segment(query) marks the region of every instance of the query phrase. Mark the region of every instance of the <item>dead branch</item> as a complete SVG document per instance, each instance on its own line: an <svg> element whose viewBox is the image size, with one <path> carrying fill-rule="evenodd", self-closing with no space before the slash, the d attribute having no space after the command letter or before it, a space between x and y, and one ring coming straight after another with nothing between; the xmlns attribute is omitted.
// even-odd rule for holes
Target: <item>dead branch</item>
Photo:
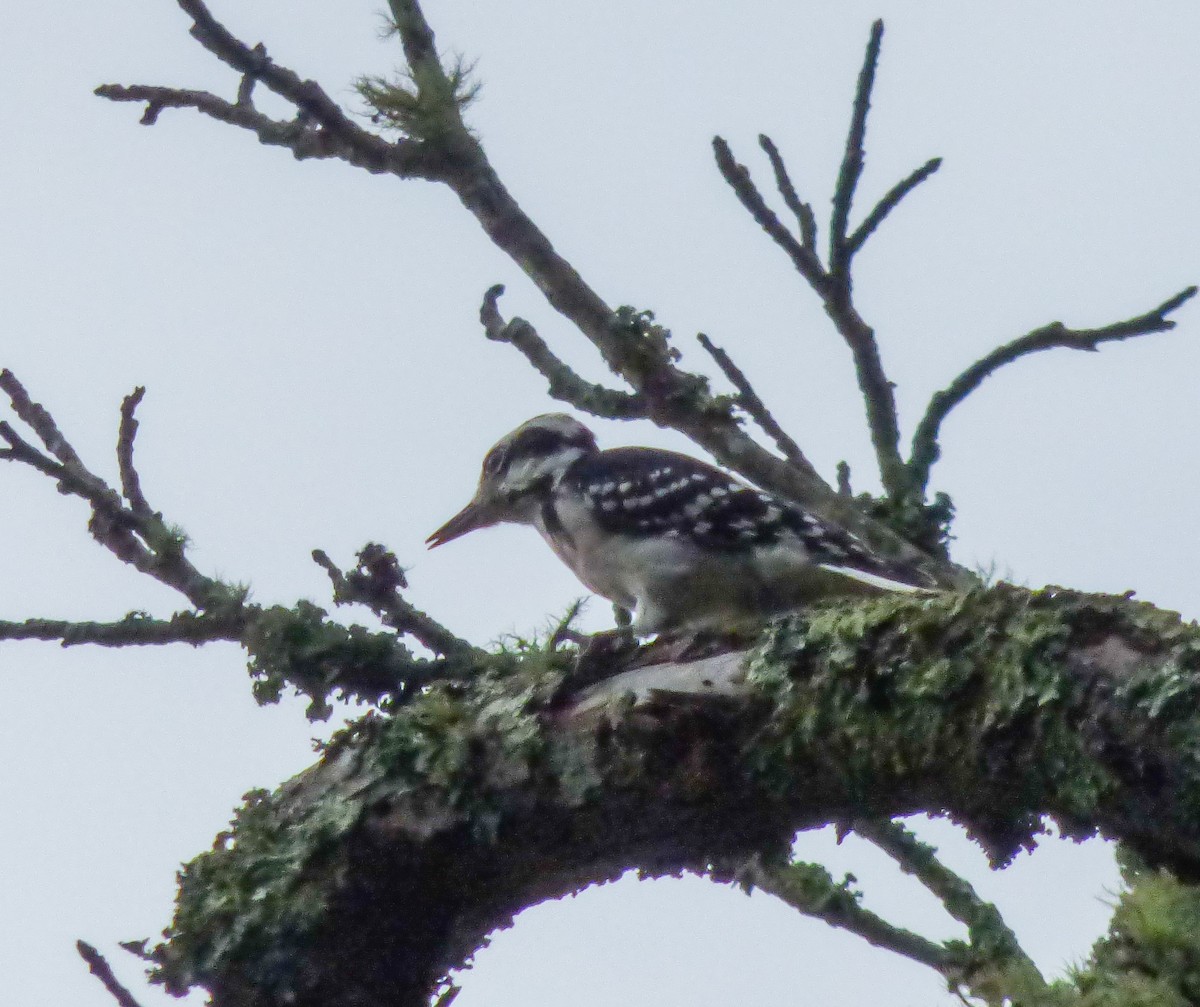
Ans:
<svg viewBox="0 0 1200 1007"><path fill-rule="evenodd" d="M1056 321L1040 327L995 349L963 371L944 389L934 394L914 433L909 464L913 488L923 495L927 487L932 467L940 456L939 436L941 426L949 413L998 369L1033 353L1055 348L1064 348L1094 352L1101 344L1174 329L1176 322L1167 317L1197 294L1197 286L1190 286L1144 314L1105 326L1091 329L1071 329Z"/></svg>
<svg viewBox="0 0 1200 1007"><path fill-rule="evenodd" d="M1044 989L1047 984L1036 965L1023 949L1015 933L1006 923L996 906L981 899L970 883L939 861L935 848L921 841L901 823L888 820L857 820L852 825L852 829L890 856L903 872L913 877L938 899L952 917L967 927L970 938L973 968L977 970L986 963L1007 970L1017 969L1026 983L1032 983Z"/></svg>
<svg viewBox="0 0 1200 1007"><path fill-rule="evenodd" d="M706 334L699 333L697 338L702 347L706 350L738 391L738 404L775 443L785 458L795 466L807 472L814 478L821 478L794 440L790 437L774 417L741 370L733 361L725 350L716 346Z"/></svg>
<svg viewBox="0 0 1200 1007"><path fill-rule="evenodd" d="M630 393L586 381L555 355L530 323L518 317L505 322L499 311L498 300L505 290L504 284L496 284L486 292L480 311L480 319L488 340L512 344L546 380L548 395L592 415L613 419L647 418L649 406L644 396Z"/></svg>
<svg viewBox="0 0 1200 1007"><path fill-rule="evenodd" d="M93 512L88 527L94 538L123 561L183 594L198 609L221 607L237 595L232 588L200 573L186 557L184 536L170 527L144 501L132 462L132 407L128 409L129 419L122 418L118 454L122 459L122 477L128 488L136 490L138 503L126 503L116 491L89 470L59 430L50 414L40 405L33 402L14 374L6 369L0 372L0 389L7 394L15 414L35 431L54 459L27 443L8 422L0 421L0 437L10 446L0 451L0 459L26 464L54 479L61 493L76 496L88 502Z"/></svg>
<svg viewBox="0 0 1200 1007"><path fill-rule="evenodd" d="M863 170L865 159L864 142L871 95L880 54L883 31L883 20L877 20L873 23L856 88L847 140L833 195L828 252L830 274L848 297L851 284L849 269L851 254L847 240L848 224L856 189Z"/></svg>
<svg viewBox="0 0 1200 1007"><path fill-rule="evenodd" d="M434 35L416 0L389 0L394 24L409 62L411 98L436 117L438 128L421 139L403 138L393 144L357 126L315 82L307 81L240 40L219 23L200 0L176 0L193 19L192 33L203 46L243 76L249 75L297 108L297 119L287 124L261 118L249 102L234 104L206 95L201 111L256 132L264 142L289 147L297 157L335 156L373 172L441 181L448 184L490 237L535 283L549 302L590 340L611 370L626 380L645 404L602 397L594 401L598 408L631 412L683 433L727 467L754 482L851 529L880 552L919 567L933 580L952 581L957 575L863 513L852 501L838 498L825 482L765 449L742 430L728 403L709 393L702 378L677 367L673 358L637 327L628 326L557 251L504 186L475 136L464 125L454 84L437 59ZM200 108L194 92L106 85L97 91L103 98L146 101L148 110L176 103ZM533 346L521 329L515 337L528 349ZM566 374L555 370L561 392Z"/></svg>
<svg viewBox="0 0 1200 1007"><path fill-rule="evenodd" d="M323 550L313 550L312 559L325 570L332 582L335 604L363 604L374 612L384 623L401 634L409 635L437 654L460 661L472 658L481 660L487 655L405 600L400 593L400 588L407 586L403 572L394 554L371 542L358 553L358 565L352 570L344 573Z"/></svg>

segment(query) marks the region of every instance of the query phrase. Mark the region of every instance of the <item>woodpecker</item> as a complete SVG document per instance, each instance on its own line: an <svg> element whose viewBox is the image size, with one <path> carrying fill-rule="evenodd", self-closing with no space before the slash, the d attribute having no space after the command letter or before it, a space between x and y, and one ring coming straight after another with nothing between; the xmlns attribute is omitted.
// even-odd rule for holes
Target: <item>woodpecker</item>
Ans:
<svg viewBox="0 0 1200 1007"><path fill-rule="evenodd" d="M682 454L643 447L624 447L600 451L592 431L570 416L556 412L531 418L497 442L486 454L473 500L426 540L433 549L474 530L505 522L532 525L589 590L634 613L633 631L640 635L679 630L724 631L830 596L922 591L907 573L879 558L852 534L772 494L748 486L708 464Z"/></svg>

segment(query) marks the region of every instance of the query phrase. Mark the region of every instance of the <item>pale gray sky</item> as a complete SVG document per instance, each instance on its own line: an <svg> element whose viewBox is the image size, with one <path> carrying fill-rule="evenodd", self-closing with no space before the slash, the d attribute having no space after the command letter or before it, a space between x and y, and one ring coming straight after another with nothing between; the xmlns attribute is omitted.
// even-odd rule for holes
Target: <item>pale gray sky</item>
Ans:
<svg viewBox="0 0 1200 1007"><path fill-rule="evenodd" d="M871 461L848 359L813 298L739 207L712 166L708 142L719 131L765 181L757 133L773 135L808 198L822 211L837 168L852 88L871 19L888 20L862 192L869 200L931 155L945 156L944 169L896 214L858 263L856 295L878 334L910 428L931 392L992 346L1052 319L1090 326L1137 314L1200 277L1198 163L1200 7L1190 1L961 3L614 0L600 5L532 0L472 5L426 0L441 46L478 58L484 96L470 117L515 196L608 301L653 308L698 368L697 329L728 348L824 473L845 457L864 485ZM180 84L232 93L236 81L187 36L188 21L170 0L113 0L84 5L7 4L0 14L0 95L7 149L0 172L0 294L6 309L0 357L55 414L84 457L110 475L119 399L138 383L148 385L138 457L150 501L190 532L201 568L251 583L260 601L326 600L325 576L307 558L316 545L345 561L368 539L386 542L410 568L413 600L476 641L540 625L581 590L529 530L497 529L428 556L421 541L469 495L484 448L521 419L550 407L541 382L510 348L485 342L476 321L481 293L495 281L509 284L503 310L528 317L563 355L598 377L598 361L445 190L291 158L193 114L165 112L155 129L90 94L99 82ZM0 1001L31 1007L100 1007L110 1002L73 953L77 936L98 944L135 988L140 966L115 949L116 940L154 935L168 922L175 866L206 848L246 789L277 784L312 761L301 704L254 708L239 651L231 647L114 652L0 645L0 906ZM1023 362L994 379L948 422L935 482L959 504L955 556L1027 583L1125 591L1196 616L1195 447L1200 438L1198 315L1186 308L1178 331L1086 355L1060 352ZM480 956L458 1005L930 1004L942 997L937 979L775 905L690 879L641 885L630 880L528 912ZM29 471L0 469L0 617L116 618L134 607L167 614L177 600L90 543L84 508ZM940 825L931 831L1007 914L1046 969L1082 955L1105 923L1103 891L1116 877L1104 847L1055 844L995 876ZM374 0L244 0L213 7L234 31L349 101L353 77L397 63ZM935 936L952 932L913 890L859 846L829 847L830 869L858 874L873 905ZM601 424L603 442L683 445L644 424ZM138 987L145 1007L168 999Z"/></svg>

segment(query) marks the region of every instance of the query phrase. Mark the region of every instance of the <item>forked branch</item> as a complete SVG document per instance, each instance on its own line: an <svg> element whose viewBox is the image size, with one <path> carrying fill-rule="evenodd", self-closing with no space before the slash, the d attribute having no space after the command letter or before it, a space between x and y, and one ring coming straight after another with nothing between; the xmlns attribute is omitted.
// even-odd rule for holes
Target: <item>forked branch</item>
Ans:
<svg viewBox="0 0 1200 1007"><path fill-rule="evenodd" d="M359 568L343 576L325 557L325 568L335 574L335 601L360 601L371 606L394 632L382 633L330 621L324 610L304 600L289 608L248 603L248 589L204 576L187 559L185 535L165 522L146 500L134 462L135 411L145 392L139 387L123 401L117 447L121 493L88 469L45 408L33 401L13 373L0 371L0 389L8 395L15 415L35 432L45 449L35 447L6 422L0 420L0 459L24 464L52 478L63 493L84 499L93 510L89 528L95 538L124 562L182 593L196 608L161 619L136 611L117 621L82 621L51 619L0 622L0 640L47 640L67 646L90 644L113 647L236 641L246 650L259 701L274 701L287 686L311 697L310 716L328 715L330 695L337 694L394 705L408 700L433 681L468 679L477 669L483 654L400 597L403 576L394 556L377 546L360 554ZM432 660L414 656L402 641L407 635L439 655Z"/></svg>

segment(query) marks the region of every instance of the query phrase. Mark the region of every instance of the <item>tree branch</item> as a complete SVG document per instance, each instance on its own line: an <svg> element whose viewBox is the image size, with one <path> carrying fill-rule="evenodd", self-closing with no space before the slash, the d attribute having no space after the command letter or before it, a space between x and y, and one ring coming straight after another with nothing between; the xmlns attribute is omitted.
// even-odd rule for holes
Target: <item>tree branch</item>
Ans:
<svg viewBox="0 0 1200 1007"><path fill-rule="evenodd" d="M229 614L213 615L199 615L189 612L177 612L168 620L157 619L136 611L115 622L101 622L42 619L30 619L20 622L0 620L0 640L28 640L59 641L65 647L86 644L94 644L112 647L158 645L173 643L187 643L195 646L219 640L239 642L246 623L246 618Z"/></svg>
<svg viewBox="0 0 1200 1007"><path fill-rule="evenodd" d="M1148 312L1123 321L1092 329L1068 329L1060 322L1049 323L995 349L963 371L944 389L934 394L914 433L909 466L914 487L923 494L927 487L931 469L940 456L939 436L942 423L951 411L1001 367L1036 352L1058 347L1095 352L1102 343L1172 330L1176 323L1167 317L1197 294L1197 287L1191 285Z"/></svg>
<svg viewBox="0 0 1200 1007"><path fill-rule="evenodd" d="M884 195L864 220L846 240L846 252L848 261L862 248L866 241L906 196L935 173L940 167L943 161L939 156L931 159L903 179Z"/></svg>
<svg viewBox="0 0 1200 1007"><path fill-rule="evenodd" d="M791 464L805 471L814 478L821 478L794 440L784 431L758 395L744 374L732 360L724 349L716 346L706 334L699 333L697 338L703 348L710 354L726 376L738 391L738 403L766 434L772 438L783 455Z"/></svg>
<svg viewBox="0 0 1200 1007"><path fill-rule="evenodd" d="M359 552L357 566L349 572L342 572L323 550L313 550L312 557L330 576L336 604L360 603L368 607L387 625L399 633L409 635L434 652L455 661L486 658L487 654L410 604L400 594L400 588L408 586L395 555L372 542Z"/></svg>
<svg viewBox="0 0 1200 1007"><path fill-rule="evenodd" d="M204 48L242 75L235 104L204 91L148 86L101 85L94 93L112 101L146 103L142 124L153 125L164 108L192 108L208 116L255 133L263 144L288 147L297 159L336 157L372 172L437 179L437 159L418 141L403 138L393 143L357 125L315 81L301 79L295 72L272 61L261 44L252 47L233 36L211 13L201 0L176 0L181 9L193 19L192 35ZM297 116L292 121L277 121L256 111L250 98L254 81L261 81L267 88L297 109Z"/></svg>
<svg viewBox="0 0 1200 1007"><path fill-rule="evenodd" d="M781 155L771 138L761 133L758 142L770 160L775 176L777 188L785 203L796 217L803 246L816 254L817 226L812 207L798 196Z"/></svg>
<svg viewBox="0 0 1200 1007"><path fill-rule="evenodd" d="M120 1007L140 1007L131 994L117 979L107 961L95 947L82 940L77 940L76 947L78 952L88 966L89 972L95 976L112 996Z"/></svg>
<svg viewBox="0 0 1200 1007"><path fill-rule="evenodd" d="M880 553L917 567L932 580L947 584L959 580L959 573L922 552L830 490L828 485L762 447L741 428L728 403L708 393L702 378L675 367L670 351L638 325L631 326L599 297L521 209L491 166L481 146L462 121L450 79L436 62L433 34L417 2L394 0L391 5L397 33L415 64L409 63L416 100L440 115L439 126L426 140L403 139L393 144L356 126L313 81L306 81L239 40L218 23L199 0L177 0L182 9L194 18L193 35L208 49L243 76L250 75L299 109L293 124L262 120L247 101L237 106L208 95L204 100L217 116L257 132L265 143L281 143L299 157L336 156L372 172L385 171L403 178L418 177L446 182L492 240L530 277L550 303L591 341L612 371L629 382L635 395L644 396L647 419L685 434L723 465L765 488L799 502L825 518L848 527ZM96 92L111 99L145 101L152 113L156 102L165 107L174 102L196 107L195 92L105 85Z"/></svg>
<svg viewBox="0 0 1200 1007"><path fill-rule="evenodd" d="M516 317L506 323L499 311L498 300L505 290L504 284L496 284L486 292L480 311L480 319L488 340L512 344L547 381L549 395L592 415L613 419L647 418L649 405L643 396L605 387L585 380L554 354L529 322Z"/></svg>
<svg viewBox="0 0 1200 1007"><path fill-rule="evenodd" d="M33 401L12 372L6 369L0 372L0 389L7 394L15 414L35 431L57 462L26 442L9 423L0 421L0 436L10 447L0 451L0 459L26 464L55 480L61 493L86 499L93 511L88 527L94 538L126 563L180 592L199 609L218 608L241 604L239 591L200 573L185 556L185 536L170 527L144 502L132 463L132 414L136 401L123 412L118 451L122 466L122 478L141 503L126 505L119 494L89 470L58 429L49 412Z"/></svg>
<svg viewBox="0 0 1200 1007"><path fill-rule="evenodd" d="M711 141L717 166L722 176L751 216L775 243L788 255L796 269L823 300L832 295L831 281L813 247L806 241L799 240L787 229L768 205L753 181L747 168L736 161L728 144L722 137L717 136ZM778 161L777 176L786 171L776 149L772 146L766 148L774 166Z"/></svg>
<svg viewBox="0 0 1200 1007"><path fill-rule="evenodd" d="M821 920L831 926L854 933L872 945L894 953L935 970L952 982L960 979L961 961L946 947L901 927L895 926L861 905L861 894L850 887L849 878L838 884L822 865L795 861L773 869L764 866L761 859L756 856L746 863L738 873L738 880L747 891L756 888L774 896L805 915Z"/></svg>
<svg viewBox="0 0 1200 1007"><path fill-rule="evenodd" d="M138 428L135 412L145 394L145 387L139 386L123 400L117 450L119 470L123 495L135 513L145 516L153 513L141 490L140 479L133 462L134 442Z"/></svg>
<svg viewBox="0 0 1200 1007"><path fill-rule="evenodd" d="M901 199L935 169L931 162L891 189L854 234L847 237L849 218L857 186L863 170L866 123L883 32L883 21L874 22L855 94L846 146L834 192L829 229L829 268L823 267L815 251L815 221L811 220L811 209L797 196L779 151L766 136L759 139L772 164L781 195L797 217L802 235L800 241L783 226L753 183L747 169L735 161L726 142L718 136L712 141L719 171L757 222L788 255L799 273L823 301L824 308L850 350L884 489L893 502L906 500L911 494L910 478L899 451L900 435L894 389L884 370L875 334L855 308L852 297L851 261L858 248Z"/></svg>
<svg viewBox="0 0 1200 1007"><path fill-rule="evenodd" d="M390 1003L402 1007L425 1005L433 985L518 910L636 868L652 876L687 870L735 881L734 864L786 862L795 830L940 809L969 830L997 865L1032 843L1049 815L1069 839L1102 833L1187 880L1200 879L1200 775L1189 740L1200 737L1200 627L1126 598L1000 587L963 594L844 603L779 621L756 650L625 670L554 707L543 704L558 678L540 653L499 675L427 690L392 717L368 717L337 737L316 767L274 793L253 795L226 838L184 870L170 938L151 952L158 980L173 994L204 984L219 1002ZM970 945L945 944L973 993L1025 1004L1030 977ZM856 912L845 900L837 907L880 943L943 969L954 963L927 944ZM999 933L972 902L950 901L986 951ZM922 879L950 891L927 866Z"/></svg>
<svg viewBox="0 0 1200 1007"><path fill-rule="evenodd" d="M856 188L863 169L865 158L864 142L871 94L879 58L884 27L882 20L876 20L873 24L857 84L846 145L833 196L829 243L829 270L832 278L848 300L851 283L849 271L851 252L847 239L848 223Z"/></svg>
<svg viewBox="0 0 1200 1007"><path fill-rule="evenodd" d="M935 848L922 842L901 823L888 820L856 820L852 825L853 830L893 858L903 872L915 878L940 901L948 913L968 929L973 971L982 969L1007 973L1016 970L1025 985L1046 990L1046 981L996 907L979 897L970 883L940 862Z"/></svg>

